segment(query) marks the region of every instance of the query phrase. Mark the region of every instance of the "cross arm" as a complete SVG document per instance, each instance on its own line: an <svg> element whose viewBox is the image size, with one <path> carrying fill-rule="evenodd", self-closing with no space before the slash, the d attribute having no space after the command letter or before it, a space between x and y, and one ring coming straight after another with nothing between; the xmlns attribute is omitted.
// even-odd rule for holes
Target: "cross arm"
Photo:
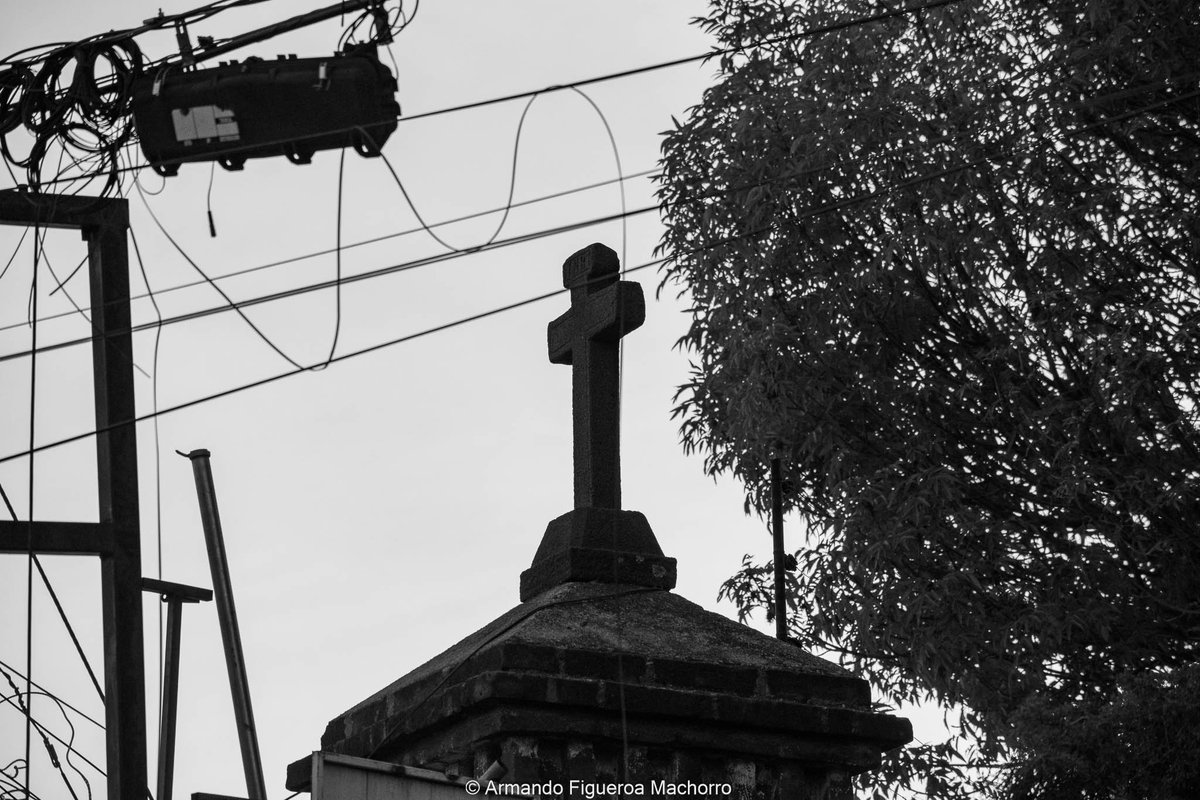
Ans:
<svg viewBox="0 0 1200 800"><path fill-rule="evenodd" d="M109 227L122 230L128 226L128 201L122 198L105 198L85 197L60 194L48 195L11 189L0 191L0 224L29 225L39 225L45 227L70 227L83 229Z"/></svg>
<svg viewBox="0 0 1200 800"><path fill-rule="evenodd" d="M35 554L64 555L87 555L108 556L114 552L115 537L112 526L100 523L37 521L32 523L32 549ZM0 521L0 553L23 554L28 552L30 541L30 523L21 521Z"/></svg>
<svg viewBox="0 0 1200 800"><path fill-rule="evenodd" d="M557 364L572 364L572 348L581 340L591 340L615 342L644 323L645 319L645 299L640 284L632 281L619 281L588 296L584 303L574 307L548 324L548 345L550 361Z"/></svg>
<svg viewBox="0 0 1200 800"><path fill-rule="evenodd" d="M142 577L141 582L142 591L159 594L167 601L194 603L211 601L213 594L212 590L177 583Z"/></svg>

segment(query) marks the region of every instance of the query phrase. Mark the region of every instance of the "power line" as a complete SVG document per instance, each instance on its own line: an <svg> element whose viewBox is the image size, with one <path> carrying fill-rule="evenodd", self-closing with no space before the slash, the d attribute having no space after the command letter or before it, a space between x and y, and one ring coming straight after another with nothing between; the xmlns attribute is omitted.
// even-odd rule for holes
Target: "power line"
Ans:
<svg viewBox="0 0 1200 800"><path fill-rule="evenodd" d="M63 294L67 299L73 310L81 316L96 333L100 331L88 315L78 304L64 287L69 278L60 281L44 248L46 231L42 231L39 242L41 258L56 284L55 289L50 292L48 296L53 296L57 291L62 290ZM132 366L145 377L150 377L148 373L130 357L128 359ZM78 272L89 259L86 255L72 271L71 276ZM45 317L40 317L41 321L45 322Z"/></svg>
<svg viewBox="0 0 1200 800"><path fill-rule="evenodd" d="M164 325L184 322L250 306L268 303L334 287L339 284L351 283L426 266L561 234L658 210L658 206L647 206L624 213L613 214L520 235L466 250L439 254L346 276L338 280L327 280L238 301L230 301L229 305L211 307L166 318L159 322L146 323L108 332L108 336L137 333ZM92 342L90 336L53 343L40 347L37 352L42 353ZM34 351L29 350L0 355L0 363L28 356Z"/></svg>
<svg viewBox="0 0 1200 800"><path fill-rule="evenodd" d="M1059 109L1063 111L1092 107L1096 104L1107 100L1124 99L1151 91L1167 88L1177 83L1189 81L1200 73L1191 73L1172 79L1167 79L1140 86L1085 98L1075 102L1060 105ZM424 224L418 227L366 239L344 246L351 248L409 235L437 227L502 212L510 207L507 205L473 213L436 223ZM611 179L568 189L510 204L513 208L596 188L618 182L653 174L657 170L649 169L623 176L619 179ZM316 251L233 271L211 279L221 280L336 252L336 248ZM892 158L898 153L950 143L975 135L974 131L969 130L921 141L912 141L905 145L889 149L885 155ZM849 158L805 170L792 177L812 174L852 163ZM207 277L158 290L158 295L206 284ZM775 183L771 181L736 187L728 187L730 191ZM13 329L28 323L15 322L0 327L0 331ZM69 316L71 312L62 312L42 318L48 320ZM1119 120L1127 115L1102 119L1100 124ZM130 301L147 298L149 293L131 296ZM1146 106L1129 113L1140 113L1155 106ZM1078 132L1094 126L1090 125L1081 127ZM1163 101L1169 103L1186 97Z"/></svg>
<svg viewBox="0 0 1200 800"><path fill-rule="evenodd" d="M28 436L31 450L28 460L27 552L26 667L26 696L23 709L26 717L25 732L25 755L26 769L24 787L28 794L31 775L31 734L33 717L31 692L33 647L32 640L33 594L33 565L35 560L33 527L34 503L35 455L32 451L35 441L37 362L37 281L40 250L38 225L34 225L33 235L33 272L31 292L32 311L31 316L31 341Z"/></svg>
<svg viewBox="0 0 1200 800"><path fill-rule="evenodd" d="M80 43L86 43L95 45L112 43L173 24L177 21L192 22L204 20L231 8L258 4L267 0L214 0L214 1L184 12L168 15L161 15L137 27L108 32L72 42L62 42L33 46L12 53L0 59L0 66L16 64L28 65L41 62L53 55L63 52L68 52ZM24 53L44 47L49 49L46 53L21 59L14 58Z"/></svg>
<svg viewBox="0 0 1200 800"><path fill-rule="evenodd" d="M65 742L44 724L35 720L34 724L43 738L43 742L52 764L60 774L73 798L79 800L59 761L57 753L45 738L47 734L66 747L66 763L83 781L87 789L88 797L91 798L91 785L86 776L71 760L71 756L75 755L95 766L75 748L74 743L77 733L74 725L66 713L63 702L56 697L43 691L30 693L36 696L43 696L55 703L70 731L70 740ZM7 703L14 706L20 711L24 710L20 705L21 694L17 693L9 696L0 696L0 704Z"/></svg>
<svg viewBox="0 0 1200 800"><path fill-rule="evenodd" d="M62 698L42 685L34 681L29 681L35 688L47 696L52 698L74 712L82 718L86 720L102 730L105 728L104 724ZM14 667L2 659L0 659L0 667L12 673L22 680L28 680L27 677Z"/></svg>
<svg viewBox="0 0 1200 800"><path fill-rule="evenodd" d="M467 248L356 274L335 282L327 281L311 284L235 302L221 291L222 296L226 301L226 305L213 307L123 329L109 332L110 336L131 332L136 333L163 325L187 321L231 310L237 311L245 320L245 315L239 310L243 307L285 299L304 293L331 288L342 282L358 281L450 260L458 257L567 232L658 210L660 206L654 205L557 227L489 243L472 248ZM192 266L204 276L204 280L190 285L195 285L206 282L213 283L169 234L147 206L152 218L171 243ZM93 340L89 337L82 337L45 345L40 351L44 352L88 343ZM800 175L814 174L848 162L838 162L808 169L796 175L789 176L787 180L791 180ZM721 193L775 184L780 181L770 180L729 188ZM29 350L0 355L0 363L29 355ZM414 233L426 229L422 226L404 233ZM268 344L278 352L278 348L268 340ZM290 263L286 260L274 264ZM300 366L289 359L293 366Z"/></svg>
<svg viewBox="0 0 1200 800"><path fill-rule="evenodd" d="M442 227L502 212L509 208L517 208L651 175L656 172L657 167L611 179L574 187L489 209L470 213L449 219L374 237L343 245L342 250L350 249L416 234L431 228ZM236 270L213 277L213 281L219 281L335 253L336 247L307 253ZM204 278L159 289L152 293L158 297L173 292L208 284ZM75 311L65 311L41 317L44 322L73 315ZM0 332L26 326L26 322L16 322L0 326ZM134 301L151 297L151 292L131 296L129 300ZM91 306L84 306L81 310L90 311ZM143 190L145 194L157 194ZM124 301L108 301L109 304Z"/></svg>
<svg viewBox="0 0 1200 800"><path fill-rule="evenodd" d="M303 368L287 371L214 393L147 414L35 447L28 451L0 457L0 464L32 453L36 453L81 440L122 427L134 424L245 391L267 385L308 371ZM465 317L411 334L335 356L330 363L339 362L455 328L563 294L570 290L564 288L552 291ZM665 256L623 271L627 273L641 270L665 262Z"/></svg>
<svg viewBox="0 0 1200 800"><path fill-rule="evenodd" d="M0 272L0 280L4 277L19 253L21 247L31 227L27 226L23 231L21 237L16 246L12 254L6 263L4 267Z"/></svg>
<svg viewBox="0 0 1200 800"><path fill-rule="evenodd" d="M48 729L33 718L31 700L34 694L43 695L43 692L33 692L29 685L29 678L22 702L22 694L8 672L0 670L13 692L12 696L0 697L0 703L9 702L23 714L27 731L24 762L26 766L23 790L26 795L30 795L31 767L30 733L33 728L37 730L52 766L58 771L74 800L79 800L74 788L62 767L56 751L47 738ZM67 743L51 733L53 737L68 748L68 756L74 749L75 728L60 703L58 707L71 731L71 741ZM78 769L68 759L68 765L82 776ZM90 784L84 776L84 780L90 794Z"/></svg>
<svg viewBox="0 0 1200 800"><path fill-rule="evenodd" d="M33 724L35 725L40 733L53 739L68 749L68 753L71 753L77 756L102 776L106 776L106 771L82 753L70 742L64 740L43 724L35 720ZM50 699L60 703L64 702L54 696L43 692L33 692L37 695L43 695ZM6 702L8 697L0 698L0 702ZM19 699L19 695L14 695ZM61 773L61 766L59 770Z"/></svg>
<svg viewBox="0 0 1200 800"><path fill-rule="evenodd" d="M810 28L797 32L744 45L714 50L707 53L678 58L547 87L533 92L527 91L467 103L403 117L400 121L411 121L493 105L527 97L531 95L569 89L638 75L659 70L707 60L716 57L745 51L749 49L811 37L894 18L912 13L959 3L965 0L930 0L927 2L903 7L890 11Z"/></svg>
<svg viewBox="0 0 1200 800"><path fill-rule="evenodd" d="M457 248L440 238L425 221L390 161L366 131L361 131L364 137L381 156L387 169L423 230L446 249L458 253L467 252L493 243L503 228L513 206L512 200L515 189L519 148L526 117L535 100L535 95L527 103L518 123L514 139L509 190L502 217L496 228L483 244L468 248ZM149 205L139 183L135 181L135 187L143 204L158 228L179 253L225 301L227 307L232 308L263 342L293 367L301 368L301 364L289 356L262 331L197 264L167 230ZM342 216L345 148L340 151L338 172L337 195L335 259L336 260L335 299L336 314L334 336L330 347L329 358L335 354L341 328L342 306ZM329 363L328 358L324 365L314 365L306 368L315 371L324 369ZM210 211L209 220L212 225Z"/></svg>
<svg viewBox="0 0 1200 800"><path fill-rule="evenodd" d="M156 571L156 579L163 580L163 547L161 449L159 423L156 417L153 423L155 513ZM158 657L156 664L158 681L157 708L160 717L163 694L164 652L164 621L163 604L159 602L157 631ZM159 327L155 331L152 354L151 397L151 409L158 410L158 398L159 356L163 328ZM130 237L134 253L143 282L150 296L151 303L157 321L161 322L162 316L158 304L151 291L147 273L135 232L130 228Z"/></svg>
<svg viewBox="0 0 1200 800"><path fill-rule="evenodd" d="M272 341L241 309L183 249L165 228L146 200L139 185L134 183L144 206L157 227L181 256L203 279L210 286L218 293L226 303L222 308L235 311L257 336L277 354L294 367L300 367L300 364L289 356ZM131 332L137 328L131 328L116 332L110 331L107 336ZM165 323L160 319L154 324L160 327Z"/></svg>
<svg viewBox="0 0 1200 800"><path fill-rule="evenodd" d="M353 282L438 263L474 253L534 240L658 210L662 206L646 206L623 213L600 217L497 241L485 246L423 258L344 277L341 282ZM322 281L219 306L184 313L158 322L141 324L109 333L115 335L152 329L158 325L187 321L232 310L240 311L242 307L266 303L336 286L336 281ZM889 186L885 186L864 195L856 195L812 211L816 214L837 210L900 189L969 169L1005 155L998 154L974 159ZM1200 90L1161 100L1111 117L1104 117L1052 136L1048 141L1073 137L1092 129L1198 96ZM810 168L784 178L762 181L723 189L720 194L789 182L800 176L813 174L851 163L844 160ZM88 343L92 338L81 337L45 345L40 353ZM0 355L0 363L29 355L31 351L26 350ZM1074 105L1083 106L1093 104L1109 96L1102 94ZM968 136L970 131L941 138L950 141ZM1168 82L1160 82L1138 90L1149 91ZM937 142L920 142L911 146L927 146ZM1006 154L1008 158L1018 155L1022 149Z"/></svg>
<svg viewBox="0 0 1200 800"><path fill-rule="evenodd" d="M262 146L275 146L304 141L312 138L341 133L350 133L363 128L389 125L393 122L408 122L475 109L531 97L630 77L770 45L812 37L908 15L914 13L956 4L966 0L929 0L926 2L810 28L800 31L751 43L716 50L580 79L573 81L470 102L405 116L366 126L352 126L324 131L300 137L287 137L251 145L234 146L220 151L221 155L235 155L240 152ZM129 171L136 167L114 167L110 172L114 175ZM184 163L179 159L165 159L160 164ZM43 181L42 186L52 186L62 180Z"/></svg>
<svg viewBox="0 0 1200 800"><path fill-rule="evenodd" d="M342 269L342 245L344 169L345 149L340 152L337 186L336 234L335 243L336 254L335 259L337 285L335 302L336 306L335 315L335 327L327 359L321 369L326 368L336 352L342 324L342 290L341 279L343 274Z"/></svg>
<svg viewBox="0 0 1200 800"><path fill-rule="evenodd" d="M300 369L281 373L223 390L125 421L37 446L29 450L0 457L0 463L89 438L95 435L269 384L305 371ZM798 220L811 218L875 199L898 189L907 188L973 168L995 160L999 156L985 156L957 165L917 176L894 185L851 197L808 211L798 216ZM454 328L566 293L567 289L557 289L549 292L337 356L330 363L345 360ZM1103 118L1042 141L1043 145L1170 104L1200 96L1200 89L1134 109L1116 116ZM450 253L432 259L389 267L343 279L350 281L458 257L467 254ZM697 252L768 232L763 228L688 251ZM489 249L552 235L562 229L551 230L494 243ZM654 266L681 254L676 253L623 270L628 273ZM287 295L329 287L329 283L325 282L277 294ZM1027 147L1007 154L1008 159L1031 149ZM594 221L564 227L572 229L594 223ZM199 315L215 314L224 309L211 309ZM253 302L268 302L273 296L257 298ZM24 354L9 354L0 360L17 357ZM622 215L613 215L600 221L608 221ZM655 208L630 211L630 215ZM154 326L137 326L134 331Z"/></svg>

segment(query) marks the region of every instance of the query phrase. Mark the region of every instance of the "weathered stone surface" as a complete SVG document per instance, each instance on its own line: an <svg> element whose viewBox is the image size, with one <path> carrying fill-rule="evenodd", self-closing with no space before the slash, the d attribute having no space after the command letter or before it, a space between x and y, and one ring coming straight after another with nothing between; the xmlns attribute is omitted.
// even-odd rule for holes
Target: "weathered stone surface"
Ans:
<svg viewBox="0 0 1200 800"><path fill-rule="evenodd" d="M880 751L906 742L912 734L908 722L870 712L867 684L825 661L703 609L671 593L637 587L575 582L557 587L516 608L331 722L321 743L323 750L427 766L429 758L452 764L471 758L471 749L497 731L597 740L624 738L676 752L717 750L748 759L834 763L853 773L877 764Z"/></svg>
<svg viewBox="0 0 1200 800"><path fill-rule="evenodd" d="M574 253L563 265L563 284L571 292L571 308L547 326L548 352L552 363L572 365L573 452L575 509L550 522L531 567L521 575L520 596L522 602L560 584L573 581L594 581L669 589L676 585L676 561L664 556L644 515L620 509L620 380L619 339L644 323L645 303L639 284L620 280L617 253L598 243Z"/></svg>
<svg viewBox="0 0 1200 800"><path fill-rule="evenodd" d="M615 252L601 244L594 244L573 254L563 265L563 285L571 291L571 308L549 324L547 334L550 362L572 366L574 445L575 507L580 508L620 508L619 413L619 341L623 336L641 326L645 318L645 304L640 285L634 282L618 280L619 262Z"/></svg>
<svg viewBox="0 0 1200 800"><path fill-rule="evenodd" d="M646 518L638 512L613 509L580 508L554 519L549 524L530 568L522 573L520 583L520 600L526 601L547 590L569 581L591 581L666 589L674 588L676 581L676 560L664 556Z"/></svg>

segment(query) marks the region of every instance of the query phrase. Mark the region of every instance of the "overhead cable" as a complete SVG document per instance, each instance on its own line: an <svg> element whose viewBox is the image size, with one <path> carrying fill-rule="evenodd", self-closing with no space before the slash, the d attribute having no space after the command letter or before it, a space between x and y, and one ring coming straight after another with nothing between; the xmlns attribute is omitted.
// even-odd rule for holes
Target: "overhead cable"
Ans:
<svg viewBox="0 0 1200 800"><path fill-rule="evenodd" d="M603 74L533 90L528 90L399 117L396 121L403 123L480 108L535 96L629 77L706 60L716 57L803 38L808 38L963 2L968 0L927 0L927 2L905 6L887 11L809 28L804 30L745 44ZM341 133L351 133L362 126L352 126L325 131L306 137L285 137L252 145L229 147L223 154L234 155L251 147L284 145L319 136ZM133 169L133 167L115 167L113 175ZM53 185L54 181L46 181L43 186ZM164 164L174 163L165 159Z"/></svg>
<svg viewBox="0 0 1200 800"><path fill-rule="evenodd" d="M623 214L617 213L520 235L500 240L468 250L447 252L345 276L338 280L327 280L238 301L230 300L228 304L187 312L158 321L136 325L107 332L108 337L130 333L136 333L162 326L189 321L251 306L274 302L312 292L333 288L340 284L352 283L453 260L480 253L529 242L659 210L657 206L645 206ZM36 352L42 353L90 343L91 336L53 343L39 347ZM0 363L29 356L34 351L27 350L0 355Z"/></svg>
<svg viewBox="0 0 1200 800"><path fill-rule="evenodd" d="M476 248L431 256L343 277L342 283L355 282L438 263L471 254L530 241L647 213L663 208L657 205L638 208L623 214L608 215L509 238ZM338 281L322 281L222 305L185 313L154 323L145 323L109 332L109 336L152 329L157 325L182 322L335 287ZM900 183L881 187L867 194L855 195L806 213L806 215L825 213L872 199L900 189L948 176L1003 157L1012 158L1026 151L1029 147L1006 153L979 157L936 171L919 175ZM1040 139L1041 144L1075 136L1090 130L1162 107L1200 96L1199 90L1164 99L1111 117L1103 117L1086 124ZM850 163L843 161L813 167L782 178L723 188L721 194L764 186L784 186L798 177L813 174ZM40 351L45 352L92 342L89 336L44 345ZM25 350L0 355L0 363L29 356L31 351ZM953 140L963 135L945 137Z"/></svg>
<svg viewBox="0 0 1200 800"><path fill-rule="evenodd" d="M1090 97L1075 102L1059 105L1060 110L1074 110L1091 107L1102 102L1130 97L1165 88L1200 77L1198 72L1132 88ZM502 212L510 207L506 205L363 240L345 245L346 249L372 244L421 232L430 228L443 226ZM655 173L655 168L623 176L619 179L611 179L511 203L514 208L556 198ZM336 249L323 249L229 272L213 278L214 282L333 253ZM969 130L913 142L890 149L887 156L921 148L925 149L964 139L977 133ZM804 170L796 175L806 175L851 164L849 158ZM158 289L158 295L206 284L205 278ZM72 312L65 311L41 317L45 321L70 316ZM26 322L15 322L0 326L0 332L23 326ZM131 295L130 300L145 299L149 294ZM1099 121L1102 123L1112 122L1124 117L1110 117ZM1140 113L1153 107L1142 107L1130 113ZM763 184L754 184L730 189L747 188ZM143 188L143 194L158 195ZM1175 102L1174 98L1154 106ZM15 250L9 262L17 255ZM1093 126L1085 126L1081 131Z"/></svg>
<svg viewBox="0 0 1200 800"><path fill-rule="evenodd" d="M223 390L125 421L32 447L28 450L0 457L1 463L92 437L98 434L273 383L306 371L300 369L280 373ZM869 201L898 189L907 188L973 168L996 160L998 156L987 156L917 176L894 185L851 197L813 209L797 216L797 220L807 219ZM338 362L407 342L493 316L563 294L568 289L557 289L552 291L407 335L336 356L330 363ZM1041 144L1052 144L1056 139L1073 136L1095 127L1103 125L1172 103L1200 96L1200 89L1109 118L1104 118L1063 133L1055 138L1042 138ZM770 231L765 228L752 231L685 252L699 252L717 247L732 241L755 237ZM420 265L427 262L415 262L348 277L346 281L361 279ZM491 247L517 243L553 234L559 228L495 243ZM623 271L634 272L663 263L672 256L655 259ZM327 282L292 290L292 294L329 287ZM448 253L430 260L448 260L465 254ZM1031 148L1023 148L1007 154L1009 159ZM23 355L18 353L0 357L0 361ZM200 315L216 313L226 309L209 309ZM265 298L256 298L255 302L266 302L276 297L272 296ZM592 222L567 226L573 228L596 223ZM635 214L648 209L640 209L628 213ZM620 215L601 219L608 221ZM145 329L138 325L134 330Z"/></svg>
<svg viewBox="0 0 1200 800"><path fill-rule="evenodd" d="M427 229L446 226L503 212L507 209L526 206L654 174L658 168L653 168L625 175L618 179L609 179L566 189L501 206L419 226L377 236L342 245L342 251L421 233ZM306 253L235 270L211 277L214 282L336 253L336 247ZM164 294L208 284L203 278L154 290L154 295L161 298ZM66 311L42 316L43 322L70 316L75 311ZM26 322L14 322L0 326L0 332L26 326ZM131 296L129 300L134 301L148 298L152 295L148 292ZM157 193L143 189L143 193L152 196ZM111 300L107 305L124 301ZM91 310L90 306L83 306L83 311Z"/></svg>

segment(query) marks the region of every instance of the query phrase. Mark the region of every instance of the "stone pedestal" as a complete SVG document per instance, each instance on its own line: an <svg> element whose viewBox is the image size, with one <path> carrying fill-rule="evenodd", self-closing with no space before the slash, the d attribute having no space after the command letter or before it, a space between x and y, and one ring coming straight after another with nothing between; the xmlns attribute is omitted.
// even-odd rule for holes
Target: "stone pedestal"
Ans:
<svg viewBox="0 0 1200 800"><path fill-rule="evenodd" d="M664 556L645 516L638 512L615 509L579 508L550 521L530 568L521 574L520 599L526 601L557 585L572 581L594 581L631 584L672 590L676 584L676 560Z"/></svg>

